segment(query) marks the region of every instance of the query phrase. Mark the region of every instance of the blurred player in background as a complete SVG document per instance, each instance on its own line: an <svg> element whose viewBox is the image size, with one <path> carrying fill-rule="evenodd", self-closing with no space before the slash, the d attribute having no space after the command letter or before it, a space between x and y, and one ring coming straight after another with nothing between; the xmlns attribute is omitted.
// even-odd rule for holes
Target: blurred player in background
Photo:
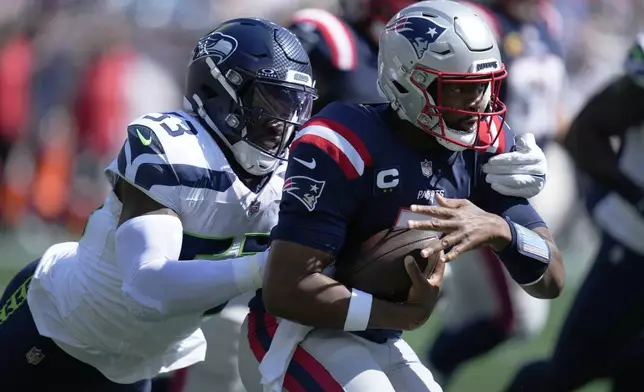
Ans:
<svg viewBox="0 0 644 392"><path fill-rule="evenodd" d="M563 392L574 391L595 379L607 377L612 379L612 392L644 391L644 341L641 334L644 329L644 291L640 282L644 271L644 35L639 34L628 54L625 73L591 98L573 122L565 140L565 145L578 167L589 179L593 187L584 195L591 216L602 233L600 248L593 265L580 288L564 323L551 359L522 367L508 391L540 391Z"/></svg>
<svg viewBox="0 0 644 392"><path fill-rule="evenodd" d="M418 329L429 317L442 279L438 271L428 281L414 263L407 265L413 286L405 303L392 303L346 287L321 272L346 249L352 249L379 231L395 227L407 227L446 233L429 252L446 251L445 260L456 260L462 252L488 245L494 248L512 276L533 296L552 299L560 294L564 280L561 258L543 221L525 199L498 194L486 180L482 167L491 157L513 150L516 140L504 122L505 106L498 97L501 82L506 74L495 39L483 20L467 7L453 1L425 1L408 6L391 20L381 36L378 60L378 85L389 103L371 105L334 102L313 117L296 137L290 154L278 226L274 230L264 286L250 304L251 311L243 329L249 337L240 344L240 373L248 391L271 390L378 391L438 391L442 390L409 346L400 338L402 330ZM518 146L530 139L527 134L517 139ZM335 262L350 262L339 257Z"/></svg>
<svg viewBox="0 0 644 392"><path fill-rule="evenodd" d="M385 25L394 14L405 7L417 1L411 0L340 0L341 14L337 16L326 10L312 8L300 10L292 16L290 28L298 37L309 54L313 65L320 96L316 102L314 112L318 111L333 101L350 102L380 103L385 101L377 91L377 68L378 42Z"/></svg>
<svg viewBox="0 0 644 392"><path fill-rule="evenodd" d="M191 56L185 92L185 111L149 113L127 125L127 138L119 153L105 171L112 188L103 205L91 215L80 242L57 243L15 276L5 291L0 306L0 379L15 390L48 390L50 385L69 391L149 391L151 377L204 360L207 344L200 327L204 313L216 313L232 298L260 287L269 231L276 223L285 166L284 155L299 125L310 117L315 93L309 59L296 37L283 27L261 19L238 19L226 22L199 40Z"/></svg>
<svg viewBox="0 0 644 392"><path fill-rule="evenodd" d="M427 359L436 377L445 387L459 366L471 359L488 352L511 337L531 337L540 332L547 320L549 303L531 297L512 281L494 255L485 248L461 255L458 263L449 264L451 274L445 285L447 293L443 328L436 339L430 346ZM508 106L508 122L517 134L532 133L542 148L555 138L559 126L557 117L559 100L565 76L565 70L557 40L557 20L551 15L554 11L548 0L496 0L485 4L464 2L487 21L498 42L502 58L508 69L508 77L501 90L501 98ZM543 154L530 139L532 153L523 155L520 159L534 164L527 173L534 175L542 174L545 182L545 168L537 165ZM489 167L489 173L506 174L507 167ZM509 166L517 162L508 159L504 162ZM547 218L550 214L545 213L544 220L551 226L551 222ZM534 207L542 214L543 208L538 204ZM563 210L550 208L563 216ZM530 197L535 195L526 194L521 196Z"/></svg>

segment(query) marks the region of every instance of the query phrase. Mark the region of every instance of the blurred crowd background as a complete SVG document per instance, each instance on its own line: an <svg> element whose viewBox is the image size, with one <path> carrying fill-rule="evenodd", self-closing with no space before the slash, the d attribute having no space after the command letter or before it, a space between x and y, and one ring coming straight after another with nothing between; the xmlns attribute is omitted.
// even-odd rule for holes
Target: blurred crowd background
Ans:
<svg viewBox="0 0 644 392"><path fill-rule="evenodd" d="M299 8L313 6L335 10L335 0L14 0L0 3L0 220L5 239L10 237L10 243L36 255L56 237L80 234L89 213L101 203L108 188L101 171L121 145L126 123L145 112L175 109L180 105L186 62L196 39L220 21L239 16L261 16L278 22L286 21L291 13ZM621 70L623 57L637 27L644 19L644 3L636 0L555 0L561 16L567 66L570 77L565 100L567 117L573 116L589 95ZM571 199L574 188L567 187L566 200Z"/></svg>
<svg viewBox="0 0 644 392"><path fill-rule="evenodd" d="M312 6L336 10L335 0L8 0L0 2L0 252L0 270L10 272L39 256L46 247L59 240L78 238L91 211L100 205L109 187L101 172L121 146L127 122L147 112L180 108L184 78L188 57L197 39L219 22L237 16L258 16L284 23L296 9ZM570 120L590 95L622 71L623 59L638 27L644 26L644 2L640 0L553 0L559 12L569 80L566 89L564 116ZM564 151L554 144L547 153L554 184L543 198L546 214L566 255L566 265L572 282L578 280L596 248L596 233L578 202L574 170Z"/></svg>

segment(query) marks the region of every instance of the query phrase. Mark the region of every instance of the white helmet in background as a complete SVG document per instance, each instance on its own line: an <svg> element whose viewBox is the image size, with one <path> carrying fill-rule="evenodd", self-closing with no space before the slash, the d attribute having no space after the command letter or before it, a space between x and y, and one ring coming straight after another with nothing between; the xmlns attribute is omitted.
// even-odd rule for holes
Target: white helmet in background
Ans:
<svg viewBox="0 0 644 392"><path fill-rule="evenodd" d="M501 132L506 109L504 104L498 99L502 79L507 76L494 35L484 21L471 9L457 2L446 0L432 0L419 2L403 9L390 20L380 38L380 47L378 59L378 84L381 91L401 117L436 137L440 144L455 152L468 148L484 150L493 145ZM445 106L442 94L446 82L457 92L460 84L464 89L470 86L482 86L480 102L483 110L466 109ZM444 119L445 115L452 116L457 115L467 119L468 126L449 126ZM479 136L482 129L491 129L496 127L494 139L482 140ZM493 117L501 121L493 121Z"/></svg>

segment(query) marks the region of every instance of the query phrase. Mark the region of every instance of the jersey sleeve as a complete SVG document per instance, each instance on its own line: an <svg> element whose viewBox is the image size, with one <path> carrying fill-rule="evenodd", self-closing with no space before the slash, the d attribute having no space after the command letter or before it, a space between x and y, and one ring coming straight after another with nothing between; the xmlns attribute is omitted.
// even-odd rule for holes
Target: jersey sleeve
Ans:
<svg viewBox="0 0 644 392"><path fill-rule="evenodd" d="M489 136L481 136L492 138L487 140L496 140L488 150L476 157L476 184L472 200L477 206L486 211L492 213L508 218L517 223L529 229L547 226L543 220L526 199L503 195L495 191L491 188L490 184L485 181L485 173L480 169L492 156L513 151L515 147L515 138L513 133L508 124L495 118L486 134ZM495 129L503 129L499 134Z"/></svg>
<svg viewBox="0 0 644 392"><path fill-rule="evenodd" d="M482 187L485 189L479 189L479 194L477 200L477 206L486 211L509 219L518 224L530 229L547 226L541 217L531 205L527 199L502 195L489 188L489 184L485 183Z"/></svg>
<svg viewBox="0 0 644 392"><path fill-rule="evenodd" d="M334 255L338 254L344 243L350 221L358 209L365 187L364 172L370 164L371 158L361 141L349 130L343 126L330 120L314 119L301 131L291 147L282 195L278 225L272 230L272 239L290 241L314 248Z"/></svg>
<svg viewBox="0 0 644 392"><path fill-rule="evenodd" d="M127 126L126 139L116 159L106 168L105 172L113 187L120 178L135 186L135 187L160 204L173 210L178 213L180 209L179 194L178 188L182 182L176 169L172 163L169 152L169 143L172 136L168 133L170 116L163 114L151 114L138 118ZM158 121L165 118L166 122Z"/></svg>

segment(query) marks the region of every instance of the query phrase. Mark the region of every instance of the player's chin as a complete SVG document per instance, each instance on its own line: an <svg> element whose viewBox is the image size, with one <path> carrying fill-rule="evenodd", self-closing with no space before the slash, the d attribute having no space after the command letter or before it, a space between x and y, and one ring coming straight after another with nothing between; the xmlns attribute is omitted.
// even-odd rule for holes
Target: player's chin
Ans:
<svg viewBox="0 0 644 392"><path fill-rule="evenodd" d="M261 140L255 143L259 148L266 152L270 154L276 154L280 146L281 140L279 140L274 138L271 138L267 139Z"/></svg>
<svg viewBox="0 0 644 392"><path fill-rule="evenodd" d="M477 130L478 123L478 119L466 117L453 122L446 122L447 127L448 127L454 132L464 135L475 133Z"/></svg>
<svg viewBox="0 0 644 392"><path fill-rule="evenodd" d="M459 122L458 126L454 129L461 133L466 134L471 134L476 132L479 121L478 118L469 118L463 120Z"/></svg>

